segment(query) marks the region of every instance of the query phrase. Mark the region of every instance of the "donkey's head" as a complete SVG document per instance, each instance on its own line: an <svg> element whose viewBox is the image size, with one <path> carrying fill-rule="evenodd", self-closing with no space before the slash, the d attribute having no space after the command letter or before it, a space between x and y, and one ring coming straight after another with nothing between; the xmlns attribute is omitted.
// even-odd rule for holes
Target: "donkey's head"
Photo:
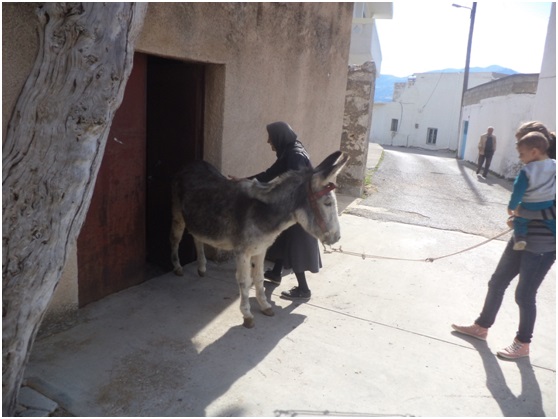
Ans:
<svg viewBox="0 0 558 419"><path fill-rule="evenodd" d="M329 156L313 170L312 176L304 187L306 190L308 204L300 208L296 212L296 221L307 231L313 235L325 244L332 244L336 242L340 239L340 230L336 197L333 191L336 187L334 183L336 177L348 160L349 156L340 151L336 151Z"/></svg>

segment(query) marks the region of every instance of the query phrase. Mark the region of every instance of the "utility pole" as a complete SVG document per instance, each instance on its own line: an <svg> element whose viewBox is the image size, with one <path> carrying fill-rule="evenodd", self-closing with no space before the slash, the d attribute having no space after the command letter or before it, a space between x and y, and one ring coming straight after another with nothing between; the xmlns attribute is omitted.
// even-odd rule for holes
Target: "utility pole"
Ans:
<svg viewBox="0 0 558 419"><path fill-rule="evenodd" d="M453 7L462 8L466 8L470 9L470 25L468 39L465 68L464 71L464 76L462 92L461 96L459 117L458 124L457 156L459 159L460 148L461 144L461 122L463 107L464 95L468 88L468 82L470 66L470 59L473 33L474 29L474 24L476 12L477 2L473 2L472 8L467 7L456 4L452 4Z"/></svg>
<svg viewBox="0 0 558 419"><path fill-rule="evenodd" d="M477 2L473 2L470 14L470 27L469 31L467 48L465 69L464 72L464 79L462 95L461 106L463 106L463 98L465 93L468 88L468 83L470 64L470 60L472 41L474 26L476 10Z"/></svg>

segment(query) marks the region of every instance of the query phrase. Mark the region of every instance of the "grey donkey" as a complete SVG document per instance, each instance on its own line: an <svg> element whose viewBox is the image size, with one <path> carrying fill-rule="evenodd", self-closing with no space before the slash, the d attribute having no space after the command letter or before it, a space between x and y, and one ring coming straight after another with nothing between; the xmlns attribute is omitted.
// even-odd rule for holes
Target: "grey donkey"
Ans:
<svg viewBox="0 0 558 419"><path fill-rule="evenodd" d="M236 278L240 291L240 310L244 319L243 326L250 328L254 326L254 318L249 306L249 289L254 283L257 300L263 313L269 316L275 315L264 293L264 259L266 251L282 231L298 222L309 233L325 244L332 244L340 240L340 232L334 180L347 162L349 156L337 150L315 168L287 172L267 184L254 180L235 181L226 178L212 165L204 161L198 161L188 165L174 177L172 188L172 226L170 235L171 247L171 256L175 274L183 276L183 270L179 261L178 248L185 229L193 236L197 252L198 274L204 277L206 270L206 260L204 252L204 243L219 249L234 251L236 258Z"/></svg>

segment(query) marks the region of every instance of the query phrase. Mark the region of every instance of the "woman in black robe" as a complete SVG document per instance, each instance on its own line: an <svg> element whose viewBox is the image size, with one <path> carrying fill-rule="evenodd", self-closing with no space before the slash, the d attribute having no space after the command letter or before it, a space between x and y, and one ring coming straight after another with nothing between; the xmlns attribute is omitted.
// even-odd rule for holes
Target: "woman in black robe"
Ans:
<svg viewBox="0 0 558 419"><path fill-rule="evenodd" d="M305 270L316 274L322 266L317 239L310 235L297 223L286 230L280 235L272 246L268 249L267 258L275 261L274 268L265 272L264 277L275 284L280 284L283 268L293 270L298 282L298 286L281 293L284 298L293 299L309 299L311 295L305 276ZM276 153L277 159L273 165L265 171L252 177L261 182L268 182L280 175L290 170L298 170L312 166L307 152L301 142L297 139L297 135L286 122L275 122L267 125L268 137L268 142Z"/></svg>

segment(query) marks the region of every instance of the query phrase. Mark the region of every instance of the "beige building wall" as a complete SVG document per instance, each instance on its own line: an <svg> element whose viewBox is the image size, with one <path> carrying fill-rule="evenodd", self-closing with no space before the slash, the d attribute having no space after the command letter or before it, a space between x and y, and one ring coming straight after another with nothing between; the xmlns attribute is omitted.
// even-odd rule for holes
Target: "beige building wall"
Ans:
<svg viewBox="0 0 558 419"><path fill-rule="evenodd" d="M170 58L207 64L205 86L204 157L227 174L239 176L251 175L266 169L276 159L267 142L266 124L279 120L287 121L299 135L300 139L307 148L315 165L332 152L340 148L347 77L353 3L150 3L141 36L136 46L137 51ZM36 3L3 4L3 138L13 108L34 61L38 47ZM74 251L57 289L51 314L77 305L77 265Z"/></svg>
<svg viewBox="0 0 558 419"><path fill-rule="evenodd" d="M213 92L208 92L212 97L206 98L210 119L205 121L205 157L228 174L239 176L252 175L268 167L276 159L267 142L266 124L279 120L287 121L299 135L316 165L331 152L339 149L341 136L353 3L150 3L142 33L136 49L146 53L211 64Z"/></svg>
<svg viewBox="0 0 558 419"><path fill-rule="evenodd" d="M36 30L38 20L36 15L37 3L2 3L2 99L3 103L2 110L2 144L5 141L8 123L13 109L25 82L33 66L38 49L38 36Z"/></svg>

